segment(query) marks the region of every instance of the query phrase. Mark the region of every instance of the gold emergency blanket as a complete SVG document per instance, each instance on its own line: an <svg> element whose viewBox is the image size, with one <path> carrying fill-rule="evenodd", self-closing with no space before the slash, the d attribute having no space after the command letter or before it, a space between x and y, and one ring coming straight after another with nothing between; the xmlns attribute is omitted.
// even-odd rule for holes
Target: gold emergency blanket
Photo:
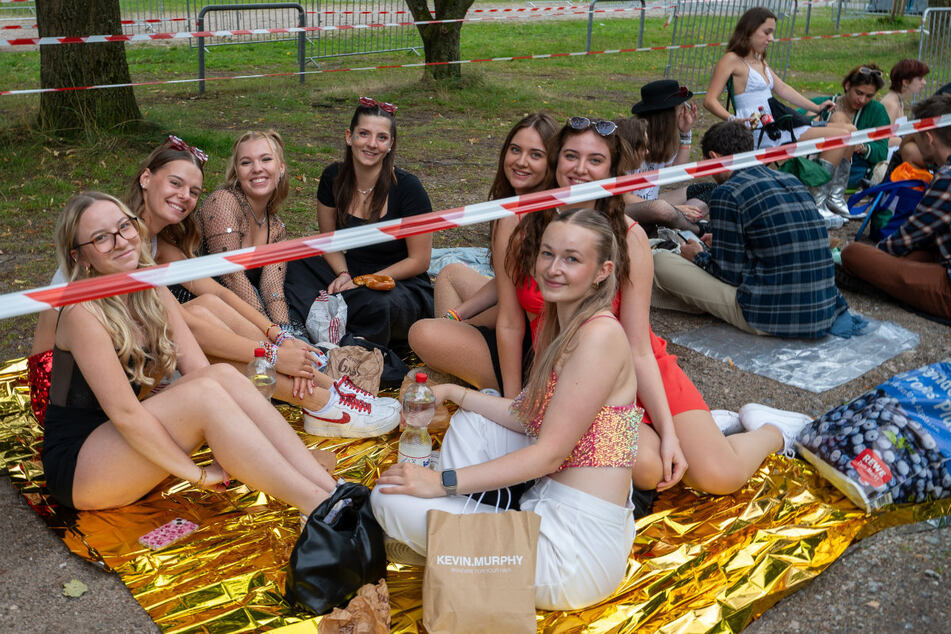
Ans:
<svg viewBox="0 0 951 634"><path fill-rule="evenodd" d="M615 595L595 606L572 612L538 612L539 632L688 632L738 631L780 599L820 573L854 541L889 526L951 515L951 500L896 507L867 517L805 463L776 456L766 462L744 489L731 496L702 496L681 485L658 497L653 514L639 521L625 581ZM43 470L38 455L42 432L30 411L25 360L16 360L0 368L0 465L31 505L77 555L115 571L160 628L168 632L236 632L283 627L289 632L316 632L318 620L282 601L285 567L299 531L299 513L236 482L226 494L205 493L171 477L138 503L115 511L75 513L53 503L43 487ZM337 452L337 476L371 485L381 470L395 459L395 432L382 440L325 440L302 434L308 444ZM422 569L391 565L388 574L394 632L420 632ZM138 537L178 516L196 522L200 528L180 543L154 553L137 544ZM283 407L284 416L299 430L298 411ZM198 459L209 460L207 449Z"/></svg>

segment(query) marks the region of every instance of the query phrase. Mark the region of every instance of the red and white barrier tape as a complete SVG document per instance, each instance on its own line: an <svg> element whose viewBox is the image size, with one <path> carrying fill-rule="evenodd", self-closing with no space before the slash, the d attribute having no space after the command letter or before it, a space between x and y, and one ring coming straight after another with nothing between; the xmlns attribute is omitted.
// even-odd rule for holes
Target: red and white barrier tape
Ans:
<svg viewBox="0 0 951 634"><path fill-rule="evenodd" d="M651 171L466 206L261 246L174 262L128 273L120 273L64 284L0 295L0 319L42 311L54 307L255 268L267 265L365 246L451 228L474 224L574 203L590 201L657 185L666 185L822 151L951 125L951 113L937 118L924 119L863 130L845 136L794 143L783 146L669 167Z"/></svg>
<svg viewBox="0 0 951 634"><path fill-rule="evenodd" d="M0 90L0 96L22 95L69 91L118 88L190 83L202 81L217 81L285 77L304 75L406 68L419 68L428 66L544 59L564 57L577 57L606 54L635 53L725 46L723 42L660 46L560 53L539 54L449 61L450 62L426 62L317 70L300 72L296 71L231 76L207 77L203 80L197 78L136 82L117 84L68 87ZM918 29L894 30L780 38L777 42L844 38L917 33Z"/></svg>
<svg viewBox="0 0 951 634"><path fill-rule="evenodd" d="M201 38L217 38L238 36L341 31L455 23L491 22L530 17L547 17L543 15L503 15L499 16L412 21L384 22L298 27L284 27L249 29L217 30L128 34L77 36L53 36L29 38L0 39L0 49L21 46L42 46L85 43L123 42L133 43ZM639 11L643 9L618 8L614 9L597 9L593 13L618 13ZM589 10L578 10L570 13L581 15L587 14ZM24 27L16 26L4 27L4 29L19 29ZM654 5L658 7L666 7L675 5Z"/></svg>

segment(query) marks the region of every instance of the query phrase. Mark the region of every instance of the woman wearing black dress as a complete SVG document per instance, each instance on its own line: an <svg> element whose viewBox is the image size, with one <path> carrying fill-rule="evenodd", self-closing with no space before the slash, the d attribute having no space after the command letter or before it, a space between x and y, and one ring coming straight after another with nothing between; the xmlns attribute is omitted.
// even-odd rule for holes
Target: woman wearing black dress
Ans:
<svg viewBox="0 0 951 634"><path fill-rule="evenodd" d="M305 321L311 305L321 290L341 294L348 305L347 332L382 345L405 340L410 326L417 320L433 316L433 290L427 273L432 249L432 235L424 234L297 261L290 262L285 282L285 292L292 320ZM396 139L395 106L363 97L345 134L346 147L344 160L328 166L321 175L317 193L319 230L327 232L431 212L429 197L416 176L394 167ZM366 274L386 275L395 280L395 289L380 291L354 285L353 279Z"/></svg>

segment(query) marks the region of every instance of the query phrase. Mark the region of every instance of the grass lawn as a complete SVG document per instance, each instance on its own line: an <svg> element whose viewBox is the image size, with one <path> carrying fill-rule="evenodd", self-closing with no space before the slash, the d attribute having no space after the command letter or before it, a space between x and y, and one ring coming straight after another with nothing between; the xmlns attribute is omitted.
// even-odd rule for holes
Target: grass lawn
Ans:
<svg viewBox="0 0 951 634"><path fill-rule="evenodd" d="M663 75L668 53L656 52L463 65L463 82L450 88L423 81L421 68L308 75L302 87L295 77L211 82L204 96L198 96L196 84L141 87L135 93L145 121L132 132L103 130L70 140L38 130L32 125L41 99L37 96L0 96L0 292L46 285L55 267L51 238L56 217L67 199L81 189L99 189L121 196L138 163L166 134L173 133L206 150L212 156L206 168L205 191L210 192L220 183L232 140L244 130L274 127L287 141L288 170L295 187L281 214L292 237L315 233L316 185L322 168L342 155L343 133L359 96L367 95L399 104L398 165L420 176L436 209L484 200L502 139L513 122L530 111L545 110L560 118L575 114L614 118L623 115L638 98L640 85ZM916 56L919 36L911 35L827 40L793 44L788 82L808 95L833 92L846 69L870 60L887 69L900 58ZM462 58L584 51L586 19L471 23L462 28ZM294 43L211 47L207 57L208 76L293 71L296 67ZM186 78L197 75L197 52L186 43L127 46L127 57L134 82ZM3 71L0 90L39 87L39 52L0 53ZM596 19L593 49L634 47L637 22L629 19ZM24 316L0 323L0 357L6 359L28 352L34 318ZM321 61L321 70L420 62L421 58L409 51ZM914 27L914 18L896 25L867 17L843 21L841 32ZM436 245L484 243L486 232L479 228L445 232L436 237ZM671 43L662 18L648 18L644 45ZM832 33L832 23L826 12L815 12L810 34ZM714 122L708 113L699 124L702 130Z"/></svg>

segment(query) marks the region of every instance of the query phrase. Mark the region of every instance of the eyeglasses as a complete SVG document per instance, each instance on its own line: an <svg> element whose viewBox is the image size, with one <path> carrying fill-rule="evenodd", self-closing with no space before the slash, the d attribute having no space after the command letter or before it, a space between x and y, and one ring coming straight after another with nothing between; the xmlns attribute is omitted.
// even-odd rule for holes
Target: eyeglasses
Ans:
<svg viewBox="0 0 951 634"><path fill-rule="evenodd" d="M617 129L617 125L612 121L606 120L592 120L586 117L575 116L568 119L568 124L572 129L580 131L585 130L592 127L600 136L605 137L612 135Z"/></svg>
<svg viewBox="0 0 951 634"><path fill-rule="evenodd" d="M878 69L872 69L863 66L858 69L858 73L864 75L870 75L880 77L884 76L883 75L882 71Z"/></svg>
<svg viewBox="0 0 951 634"><path fill-rule="evenodd" d="M133 217L128 217L118 225L116 231L97 234L92 240L74 245L76 249L91 244L100 253L108 253L115 248L117 236L120 236L129 241L139 236L137 224L138 219Z"/></svg>
<svg viewBox="0 0 951 634"><path fill-rule="evenodd" d="M371 98L365 97L361 97L359 101L361 106L370 107L378 107L382 110L394 116L398 108L396 105L386 102L379 102Z"/></svg>
<svg viewBox="0 0 951 634"><path fill-rule="evenodd" d="M174 135L170 135L166 142L167 147L176 150L189 152L203 165L207 162L208 156L204 151L194 146L190 146L179 137Z"/></svg>

